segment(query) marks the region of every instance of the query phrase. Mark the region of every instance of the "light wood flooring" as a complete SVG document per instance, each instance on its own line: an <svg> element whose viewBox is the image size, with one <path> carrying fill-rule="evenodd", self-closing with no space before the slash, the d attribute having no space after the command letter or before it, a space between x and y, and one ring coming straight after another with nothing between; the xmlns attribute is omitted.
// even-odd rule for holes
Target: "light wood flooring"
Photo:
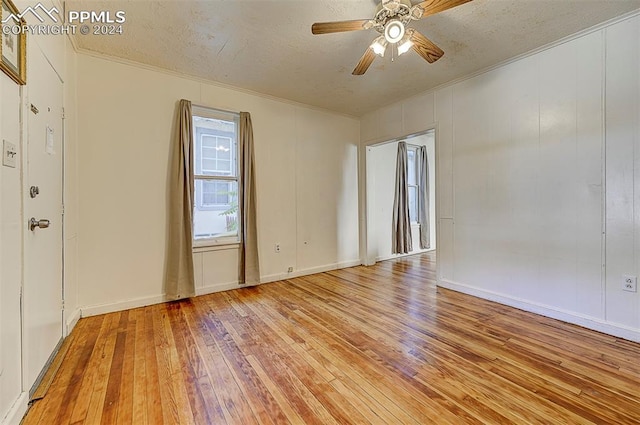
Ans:
<svg viewBox="0 0 640 425"><path fill-rule="evenodd" d="M430 254L383 262L373 267L356 267L128 311L81 319L71 336L70 348L45 398L34 403L23 423L30 424L341 424L640 424L640 345L444 289L435 288L435 255Z"/></svg>

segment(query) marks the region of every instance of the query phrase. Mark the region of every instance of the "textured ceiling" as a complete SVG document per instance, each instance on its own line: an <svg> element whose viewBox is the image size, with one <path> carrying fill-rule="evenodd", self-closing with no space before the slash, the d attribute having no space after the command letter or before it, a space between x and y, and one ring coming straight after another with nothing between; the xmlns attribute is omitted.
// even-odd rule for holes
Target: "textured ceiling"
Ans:
<svg viewBox="0 0 640 425"><path fill-rule="evenodd" d="M390 54L376 60L364 76L354 76L350 73L377 33L373 30L312 36L310 29L313 22L372 18L376 8L375 0L258 0L170 1L80 1L67 1L67 10L122 10L127 13L123 36L76 36L81 49L110 55L266 94L357 116L381 106L474 72L549 43L640 7L640 0L477 0L411 24L443 49L446 55L435 64L428 64L412 51L391 62Z"/></svg>

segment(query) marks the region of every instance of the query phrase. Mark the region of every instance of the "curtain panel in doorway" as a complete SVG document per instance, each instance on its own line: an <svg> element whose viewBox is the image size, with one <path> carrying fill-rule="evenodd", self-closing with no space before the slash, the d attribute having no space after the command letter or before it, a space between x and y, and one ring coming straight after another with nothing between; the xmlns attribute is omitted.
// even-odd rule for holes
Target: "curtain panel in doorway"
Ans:
<svg viewBox="0 0 640 425"><path fill-rule="evenodd" d="M396 162L396 172L395 191L392 224L392 253L397 254L404 254L412 251L412 246L411 227L409 209L409 196L407 176L407 148L405 142L399 142L398 146Z"/></svg>

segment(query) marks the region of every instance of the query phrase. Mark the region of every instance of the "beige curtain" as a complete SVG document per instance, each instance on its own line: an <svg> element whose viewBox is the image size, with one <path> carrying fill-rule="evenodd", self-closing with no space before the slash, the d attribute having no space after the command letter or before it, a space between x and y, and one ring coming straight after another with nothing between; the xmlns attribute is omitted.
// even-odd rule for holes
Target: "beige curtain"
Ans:
<svg viewBox="0 0 640 425"><path fill-rule="evenodd" d="M260 283L256 215L256 193L254 159L254 144L251 117L248 112L240 112L240 169L242 174L239 192L240 218L242 225L242 235L239 266L240 270L239 282L250 285Z"/></svg>
<svg viewBox="0 0 640 425"><path fill-rule="evenodd" d="M392 229L392 253L397 254L404 254L412 251L412 245L411 228L409 212L409 196L407 176L407 150L405 142L399 142L397 151L395 193L394 199Z"/></svg>
<svg viewBox="0 0 640 425"><path fill-rule="evenodd" d="M173 144L169 183L169 231L165 285L166 296L170 299L176 299L187 298L195 295L194 269L193 262L192 243L194 186L193 155L193 135L191 102L183 99L179 104L176 131Z"/></svg>
<svg viewBox="0 0 640 425"><path fill-rule="evenodd" d="M418 172L418 186L419 190L417 195L418 211L418 220L420 224L420 249L426 249L430 248L430 233L429 210L429 170L428 165L427 150L426 146L421 146L416 152L417 156Z"/></svg>

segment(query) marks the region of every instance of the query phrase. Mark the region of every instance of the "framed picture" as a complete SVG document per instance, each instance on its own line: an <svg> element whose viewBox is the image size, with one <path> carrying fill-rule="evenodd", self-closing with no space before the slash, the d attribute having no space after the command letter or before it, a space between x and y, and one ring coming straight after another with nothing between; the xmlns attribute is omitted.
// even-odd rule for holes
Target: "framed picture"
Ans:
<svg viewBox="0 0 640 425"><path fill-rule="evenodd" d="M0 68L17 83L21 85L26 84L26 34L21 28L27 24L23 18L17 19L19 11L11 0L0 0L1 4L0 15L0 24L1 28L0 35Z"/></svg>

